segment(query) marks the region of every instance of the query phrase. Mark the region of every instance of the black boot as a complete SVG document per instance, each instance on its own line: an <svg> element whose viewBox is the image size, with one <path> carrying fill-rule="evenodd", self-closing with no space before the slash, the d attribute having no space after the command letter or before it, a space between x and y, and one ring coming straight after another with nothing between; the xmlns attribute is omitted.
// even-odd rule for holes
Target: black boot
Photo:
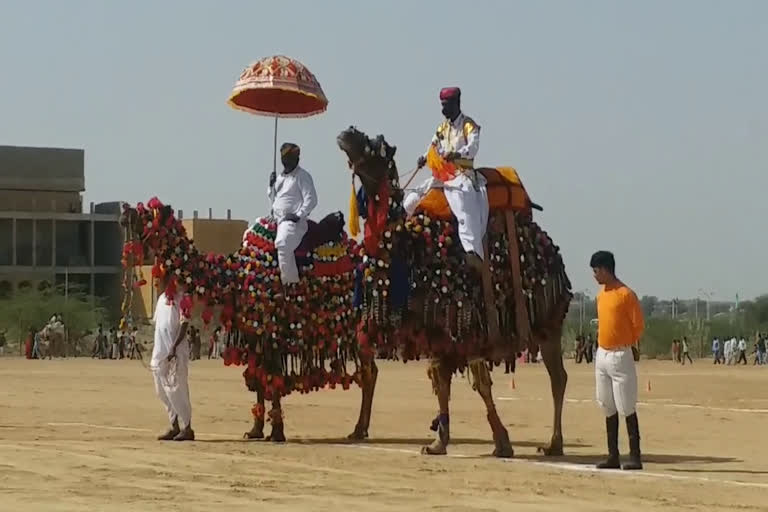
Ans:
<svg viewBox="0 0 768 512"><path fill-rule="evenodd" d="M621 469L618 445L619 417L618 412L610 417L606 417L606 425L608 452L608 457L606 461L596 464L598 469Z"/></svg>
<svg viewBox="0 0 768 512"><path fill-rule="evenodd" d="M622 468L624 470L639 470L643 469L641 460L639 427L637 415L635 412L626 419L630 449L630 457L629 462L625 463Z"/></svg>
<svg viewBox="0 0 768 512"><path fill-rule="evenodd" d="M178 419L174 419L170 429L166 433L162 435L158 436L158 440L166 441L174 439L180 432L179 424Z"/></svg>

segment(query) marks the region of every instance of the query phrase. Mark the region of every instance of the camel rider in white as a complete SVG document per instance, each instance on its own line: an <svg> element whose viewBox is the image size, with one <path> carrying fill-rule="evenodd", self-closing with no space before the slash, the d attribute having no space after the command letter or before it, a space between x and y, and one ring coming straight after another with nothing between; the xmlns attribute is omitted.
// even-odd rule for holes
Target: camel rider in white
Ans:
<svg viewBox="0 0 768 512"><path fill-rule="evenodd" d="M485 177L474 171L474 159L479 148L480 128L472 119L461 112L460 105L460 88L445 88L440 91L440 98L445 119L438 127L431 143L442 157L457 167L456 177L444 182L435 177L431 177L405 198L404 205L408 215L413 213L421 200L431 188L442 188L453 215L457 218L460 241L467 254L467 262L475 268L479 268L484 257L483 240L488 223L489 209ZM426 154L418 159L417 165L420 169L426 162Z"/></svg>
<svg viewBox="0 0 768 512"><path fill-rule="evenodd" d="M275 243L281 275L281 280L284 285L299 282L299 275L294 252L300 244L308 229L307 220L309 215L317 204L317 195L311 175L299 165L300 149L296 144L286 143L281 146L281 160L284 168L281 174L271 173L268 191L269 198L272 203L272 213L278 222Z"/></svg>

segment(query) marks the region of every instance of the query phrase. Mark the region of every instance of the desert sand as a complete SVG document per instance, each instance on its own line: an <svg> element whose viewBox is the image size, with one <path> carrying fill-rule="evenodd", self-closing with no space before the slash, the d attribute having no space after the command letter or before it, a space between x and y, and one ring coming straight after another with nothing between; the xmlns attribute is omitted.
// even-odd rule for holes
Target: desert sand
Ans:
<svg viewBox="0 0 768 512"><path fill-rule="evenodd" d="M291 396L285 399L286 445L242 440L242 433L250 428L253 395L244 388L239 367L224 367L221 361L195 361L190 368L194 425L198 439L195 443L159 442L153 439L167 427L164 412L154 395L151 373L137 361L94 361L89 359L42 361L1 358L0 363L0 511L254 511L350 510L373 511L439 510L443 511L550 510L566 505L571 510L766 510L768 506L768 446L765 435L768 418L768 367L715 367L707 360L683 368L670 362L641 361L639 417L646 465L644 473L595 472L590 467L605 454L604 422L594 402L593 366L567 364L569 380L564 418L566 457L551 460L537 454L537 447L550 439L552 408L547 375L543 365L519 365L513 390L511 377L496 369L494 394L516 450L515 459L501 461L488 456L493 447L482 401L463 378L454 379L451 420L453 440L448 457L419 456L420 446L432 439L428 427L436 408L424 363L381 362L369 442L349 445L344 439L356 422L360 397L358 388ZM622 423L621 452L627 452L625 429Z"/></svg>

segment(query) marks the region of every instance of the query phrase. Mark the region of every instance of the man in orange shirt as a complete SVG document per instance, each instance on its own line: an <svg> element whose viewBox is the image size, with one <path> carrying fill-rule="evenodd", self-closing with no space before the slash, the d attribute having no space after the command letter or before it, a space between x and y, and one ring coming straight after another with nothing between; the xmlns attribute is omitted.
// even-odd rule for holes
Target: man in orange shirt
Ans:
<svg viewBox="0 0 768 512"><path fill-rule="evenodd" d="M597 298L598 322L598 349L595 360L596 388L596 398L605 415L609 456L607 460L597 465L599 469L621 469L618 445L619 413L626 418L630 449L630 460L622 466L624 470L642 470L639 427L636 411L638 388L633 348L642 334L644 326L642 309L636 294L615 276L615 260L612 253L601 250L592 256L590 263L595 279L602 286Z"/></svg>

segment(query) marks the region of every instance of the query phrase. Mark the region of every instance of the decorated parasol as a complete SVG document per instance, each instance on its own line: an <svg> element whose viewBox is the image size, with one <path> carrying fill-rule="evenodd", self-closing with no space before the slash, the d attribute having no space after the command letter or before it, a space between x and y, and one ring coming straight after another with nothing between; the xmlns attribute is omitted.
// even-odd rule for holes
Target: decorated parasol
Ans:
<svg viewBox="0 0 768 512"><path fill-rule="evenodd" d="M276 55L259 60L246 67L236 83L228 101L230 107L257 115L275 117L273 167L276 171L277 139L277 126L279 118L296 118L309 117L326 111L328 101L317 79L301 62L282 55Z"/></svg>

